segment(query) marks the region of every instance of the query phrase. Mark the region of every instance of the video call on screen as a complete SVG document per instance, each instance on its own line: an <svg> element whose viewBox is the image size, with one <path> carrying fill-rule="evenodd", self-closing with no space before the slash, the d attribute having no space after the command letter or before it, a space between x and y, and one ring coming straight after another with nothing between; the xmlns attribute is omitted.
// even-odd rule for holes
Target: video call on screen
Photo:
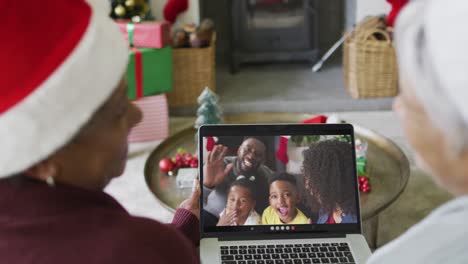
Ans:
<svg viewBox="0 0 468 264"><path fill-rule="evenodd" d="M283 136L234 136L204 137L202 157L203 165L203 214L205 227L221 226L294 225L357 223L355 164L351 135L285 135Z"/></svg>

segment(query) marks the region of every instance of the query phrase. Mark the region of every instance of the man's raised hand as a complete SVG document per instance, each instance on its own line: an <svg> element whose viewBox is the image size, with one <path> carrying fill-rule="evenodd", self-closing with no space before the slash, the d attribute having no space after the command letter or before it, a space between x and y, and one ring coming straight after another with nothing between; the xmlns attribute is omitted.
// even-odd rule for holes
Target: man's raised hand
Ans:
<svg viewBox="0 0 468 264"><path fill-rule="evenodd" d="M230 171L234 165L232 163L225 165L224 161L228 148L222 145L215 145L213 150L208 153L206 161L203 168L204 170L204 174L203 185L208 188L212 188L223 182L226 176Z"/></svg>

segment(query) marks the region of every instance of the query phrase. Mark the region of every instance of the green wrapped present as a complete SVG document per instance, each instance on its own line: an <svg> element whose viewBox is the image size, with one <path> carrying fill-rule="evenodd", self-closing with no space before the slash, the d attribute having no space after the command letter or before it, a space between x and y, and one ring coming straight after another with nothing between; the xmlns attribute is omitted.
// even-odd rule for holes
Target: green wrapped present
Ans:
<svg viewBox="0 0 468 264"><path fill-rule="evenodd" d="M167 92L171 90L173 86L172 48L168 46L160 49L142 48L130 48L129 53L129 62L127 70L127 77L128 87L127 94L130 99L136 99L147 96L155 95Z"/></svg>

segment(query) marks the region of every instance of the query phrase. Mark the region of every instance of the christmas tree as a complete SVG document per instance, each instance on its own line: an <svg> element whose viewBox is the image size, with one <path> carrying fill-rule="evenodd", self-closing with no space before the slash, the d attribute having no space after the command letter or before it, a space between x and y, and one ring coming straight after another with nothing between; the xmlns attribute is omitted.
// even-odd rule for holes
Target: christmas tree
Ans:
<svg viewBox="0 0 468 264"><path fill-rule="evenodd" d="M195 128L198 129L201 125L206 124L218 124L222 122L222 111L218 104L218 100L219 100L218 96L207 87L205 88L198 98L198 104L200 105L197 111L197 118L195 122Z"/></svg>
<svg viewBox="0 0 468 264"><path fill-rule="evenodd" d="M110 16L114 19L130 19L134 22L137 23L143 20L147 20L152 18L150 12L148 0L110 0L111 8L111 12Z"/></svg>

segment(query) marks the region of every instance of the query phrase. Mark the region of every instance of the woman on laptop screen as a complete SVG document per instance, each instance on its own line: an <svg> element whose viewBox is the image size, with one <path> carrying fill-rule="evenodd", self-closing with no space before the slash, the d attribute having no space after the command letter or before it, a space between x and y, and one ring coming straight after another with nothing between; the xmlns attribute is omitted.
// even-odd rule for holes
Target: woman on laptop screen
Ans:
<svg viewBox="0 0 468 264"><path fill-rule="evenodd" d="M337 140L325 140L313 144L307 149L303 153L304 158L302 168L306 193L307 204L313 212L319 212L316 221L312 220L313 223L322 224L357 223L355 192L355 181L353 172L355 164L352 153L353 149L351 144Z"/></svg>

